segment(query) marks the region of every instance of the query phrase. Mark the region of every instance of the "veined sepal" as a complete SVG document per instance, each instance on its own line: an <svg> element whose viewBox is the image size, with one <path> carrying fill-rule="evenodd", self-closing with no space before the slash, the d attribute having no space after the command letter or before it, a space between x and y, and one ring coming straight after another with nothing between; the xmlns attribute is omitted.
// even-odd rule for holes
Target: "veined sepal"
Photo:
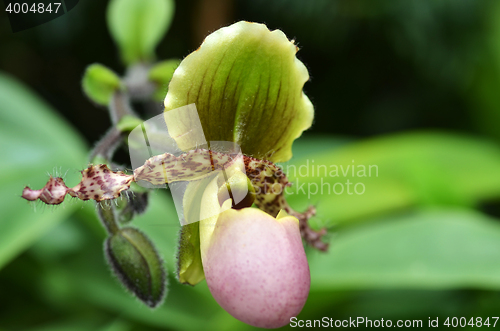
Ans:
<svg viewBox="0 0 500 331"><path fill-rule="evenodd" d="M309 78L307 68L295 57L298 47L279 30L270 31L265 25L241 21L230 26L220 29L208 36L198 50L187 56L176 70L170 83L168 92L164 102L166 112L195 102L204 133L207 141L228 141L237 143L241 148L243 154L276 162L286 161L292 157L291 147L294 140L313 123L313 106L302 90L304 84ZM184 128L166 122L171 136L182 136ZM184 150L195 145L196 141L184 141L178 146Z"/></svg>

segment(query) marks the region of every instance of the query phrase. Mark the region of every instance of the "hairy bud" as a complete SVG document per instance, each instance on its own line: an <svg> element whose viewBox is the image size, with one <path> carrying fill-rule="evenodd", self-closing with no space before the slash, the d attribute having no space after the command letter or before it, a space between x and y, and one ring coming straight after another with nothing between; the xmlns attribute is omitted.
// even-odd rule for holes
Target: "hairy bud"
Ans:
<svg viewBox="0 0 500 331"><path fill-rule="evenodd" d="M122 283L128 289L149 307L155 307L161 303L165 296L166 292L166 273L163 266L163 262L152 243L143 233L136 229L128 227L120 230L115 234L108 238L105 243L105 252L108 262L114 273Z"/></svg>

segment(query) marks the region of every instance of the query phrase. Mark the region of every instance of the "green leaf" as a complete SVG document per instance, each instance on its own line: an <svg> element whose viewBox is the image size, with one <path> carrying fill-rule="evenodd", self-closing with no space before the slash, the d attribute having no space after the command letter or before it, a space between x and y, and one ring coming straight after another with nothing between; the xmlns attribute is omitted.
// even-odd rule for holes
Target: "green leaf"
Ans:
<svg viewBox="0 0 500 331"><path fill-rule="evenodd" d="M144 123L145 122L135 116L129 115L124 115L117 124L117 129L122 132L126 132L128 133L130 132L138 126Z"/></svg>
<svg viewBox="0 0 500 331"><path fill-rule="evenodd" d="M0 220L0 268L18 254L28 247L51 227L71 214L78 204L71 202L59 207L49 210L35 210L37 205L28 203L19 197L25 185L37 188L42 188L47 180L47 173L54 174L55 170L64 174L67 170L70 183L79 177L78 170L87 163L86 156L86 148L81 139L69 125L47 105L23 85L13 78L4 74L0 73L0 149L2 156L0 160L0 206L2 213Z"/></svg>
<svg viewBox="0 0 500 331"><path fill-rule="evenodd" d="M128 65L140 61L152 61L154 58L154 50L169 28L174 12L174 0L144 0L140 1L132 0L112 0L109 5L107 12L107 22L112 36L120 49L123 62Z"/></svg>
<svg viewBox="0 0 500 331"><path fill-rule="evenodd" d="M201 200L206 188L212 181L214 177L213 175L200 180L190 182L187 187L183 200L183 207L185 220L187 224L181 228L178 247L178 256L177 273L179 282L185 284L196 285L205 278L201 257L200 242L200 224Z"/></svg>
<svg viewBox="0 0 500 331"><path fill-rule="evenodd" d="M309 255L312 289L348 289L401 288L442 289L461 288L500 289L500 264L496 263L500 258L500 224L495 220L476 212L458 209L431 209L410 215L392 218L339 231L328 253L313 252Z"/></svg>
<svg viewBox="0 0 500 331"><path fill-rule="evenodd" d="M483 200L500 197L500 148L496 145L481 139L453 134L434 132L412 132L375 138L345 145L339 148L325 149L322 153L309 154L305 157L284 165L284 171L294 185L286 189L288 202L296 210L306 209L311 203L317 205L317 217L328 225L336 224L424 205L448 205L473 207ZM354 165L354 176L352 171Z"/></svg>
<svg viewBox="0 0 500 331"><path fill-rule="evenodd" d="M315 157L317 155L321 153L329 153L336 149L344 146L350 143L354 142L354 140L343 137L325 134L320 135L316 134L305 134L304 136L294 142L293 149L293 158L287 163L280 163L280 165L294 164L298 161L307 157L311 156Z"/></svg>
<svg viewBox="0 0 500 331"><path fill-rule="evenodd" d="M207 37L199 49L185 58L175 72L169 86L169 90L165 99L165 112L190 104L195 103L204 132L207 141L234 141L240 146L243 153L261 159L268 159L274 162L286 161L292 157L291 146L294 140L301 135L304 130L310 127L313 119L313 106L302 90L304 83L310 78L306 68L295 56L299 48L279 30L269 31L266 25L242 21L218 30ZM167 121L168 129L172 136L182 136L181 127ZM191 148L196 145L197 141L190 141L180 149Z"/></svg>
<svg viewBox="0 0 500 331"><path fill-rule="evenodd" d="M183 284L195 285L205 278L201 261L199 237L199 222L187 224L182 227L179 238L178 259L178 280Z"/></svg>
<svg viewBox="0 0 500 331"><path fill-rule="evenodd" d="M208 318L204 317L205 313L203 310L213 309L216 307L203 307L200 303L200 297L193 293L194 289L188 288L182 292L183 296L176 298L178 301L188 299L193 300L190 304L192 310L186 308L185 303L180 307L174 298L168 299L166 303L153 311L147 307L131 300L123 290L112 286L111 279L100 277L92 272L84 272L80 275L70 271L72 279L79 284L78 293L83 299L96 305L101 309L112 311L122 316L126 316L130 320L134 320L157 328L180 329L185 329L187 325L192 329L202 329ZM202 312L202 315L194 313ZM201 301L201 303L206 303L206 301ZM109 275L104 274L109 278Z"/></svg>
<svg viewBox="0 0 500 331"><path fill-rule="evenodd" d="M156 64L150 69L149 74L149 79L154 82L157 88L153 96L154 100L163 101L165 97L169 84L173 76L175 69L179 66L180 60L175 59L171 59L160 62Z"/></svg>
<svg viewBox="0 0 500 331"><path fill-rule="evenodd" d="M110 69L100 64L95 63L87 67L82 82L83 92L93 101L102 105L108 105L114 92L119 89L121 85L120 78Z"/></svg>

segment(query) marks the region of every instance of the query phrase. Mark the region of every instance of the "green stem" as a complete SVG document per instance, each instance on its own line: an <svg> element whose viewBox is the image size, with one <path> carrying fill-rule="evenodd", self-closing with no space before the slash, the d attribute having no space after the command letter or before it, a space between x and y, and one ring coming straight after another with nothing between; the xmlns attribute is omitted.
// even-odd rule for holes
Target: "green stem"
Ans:
<svg viewBox="0 0 500 331"><path fill-rule="evenodd" d="M113 95L109 104L109 110L111 119L113 126L116 126L124 116L129 115L133 116L138 117L132 109L130 105L130 100L129 96L127 92L118 90Z"/></svg>
<svg viewBox="0 0 500 331"><path fill-rule="evenodd" d="M106 201L101 202L97 202L98 212L99 219L100 219L108 234L111 235L116 234L120 229L120 228L116 220L115 213L115 208L112 202Z"/></svg>
<svg viewBox="0 0 500 331"><path fill-rule="evenodd" d="M90 154L89 158L91 163L108 163L111 161L116 150L119 146L122 141L122 133L114 125L96 145ZM96 158L101 159L96 161Z"/></svg>

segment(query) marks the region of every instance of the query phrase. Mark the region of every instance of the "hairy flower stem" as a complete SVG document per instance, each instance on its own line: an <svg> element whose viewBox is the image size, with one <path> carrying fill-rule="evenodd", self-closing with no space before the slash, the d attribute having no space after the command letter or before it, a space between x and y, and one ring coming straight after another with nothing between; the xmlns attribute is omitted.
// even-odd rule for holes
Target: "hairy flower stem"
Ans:
<svg viewBox="0 0 500 331"><path fill-rule="evenodd" d="M121 119L127 115L132 115L130 116L139 117L135 113L131 107L130 102L130 98L127 92L118 90L113 95L109 104L109 111L111 119L113 126L115 126L119 123Z"/></svg>
<svg viewBox="0 0 500 331"><path fill-rule="evenodd" d="M89 158L92 163L94 163L96 158L102 159L97 162L99 163L109 163L112 159L115 152L122 142L123 140L123 134L118 130L116 126L112 126L108 131L103 138L99 141L90 154Z"/></svg>
<svg viewBox="0 0 500 331"><path fill-rule="evenodd" d="M102 162L108 163L111 161L115 151L119 147L123 137L123 133L118 128L118 123L126 116L138 117L133 110L130 103L130 97L127 91L117 90L113 94L109 103L108 108L109 114L112 122L112 126L106 134L96 145L89 157L90 161L93 162L96 157L100 158Z"/></svg>
<svg viewBox="0 0 500 331"><path fill-rule="evenodd" d="M129 67L123 80L124 83L131 98L135 100L148 100L155 90L155 86L153 82L149 79L149 74L151 67L150 65L143 63L138 63Z"/></svg>
<svg viewBox="0 0 500 331"><path fill-rule="evenodd" d="M101 202L96 202L97 209L99 218L104 226L106 230L109 235L113 235L119 232L119 226L116 220L115 213L115 209L113 204L109 201L103 201Z"/></svg>

